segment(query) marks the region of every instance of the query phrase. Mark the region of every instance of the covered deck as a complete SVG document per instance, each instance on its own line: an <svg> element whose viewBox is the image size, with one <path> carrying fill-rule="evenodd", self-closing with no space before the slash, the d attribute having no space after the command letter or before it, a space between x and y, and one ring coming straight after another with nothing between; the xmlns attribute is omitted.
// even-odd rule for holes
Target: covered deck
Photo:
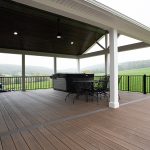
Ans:
<svg viewBox="0 0 150 150"><path fill-rule="evenodd" d="M1 35L0 38L0 52L3 53L20 54L22 58L21 69L21 81L17 81L21 83L20 89L23 91L27 90L26 84L26 55L46 56L53 57L53 70L54 74L58 73L57 58L71 58L76 60L77 64L77 72L80 73L80 60L84 58L95 56L104 55L105 59L105 75L110 75L110 96L109 107L114 108L119 108L118 95L118 52L141 48L149 46L150 42L149 38L150 36L150 29L145 26L126 16L95 1L87 0L83 1L69 0L39 1L35 0L31 1L23 0L22 1L18 0L8 1L2 0L0 3L0 12L1 10L0 19L1 19L0 30ZM120 34L132 37L142 41L138 43L117 47L117 40ZM99 44L100 50L92 53L84 53L95 43ZM104 37L104 46L98 41Z"/></svg>
<svg viewBox="0 0 150 150"><path fill-rule="evenodd" d="M150 124L149 119L150 111L149 113L150 105L150 95L145 95L137 93L120 92L120 109L115 110L108 107L108 103L105 99L101 99L97 104L97 100L86 102L84 98L80 97L73 105L71 101L72 97L69 98L67 102L64 101L66 94L65 92L50 90L35 90L37 91L17 92L11 92L1 93L0 102L0 149L8 150L15 149L13 150L34 149L36 150L41 149L72 149L76 150L81 149L91 150L102 149L113 149L117 150L132 149L149 149L150 145L150 137L149 128Z"/></svg>
<svg viewBox="0 0 150 150"><path fill-rule="evenodd" d="M141 150L139 149L149 150L150 146L150 121L149 117L150 113L150 94L145 95L137 93L119 92L120 100L118 98L118 52L141 48L150 46L150 29L134 20L115 11L103 5L92 0L55 0L51 1L45 0L41 1L37 0L15 0L9 1L1 0L0 5L1 17L0 32L0 53L20 54L22 58L21 61L22 70L18 88L22 91L0 93L0 150L65 150L69 149L80 150L97 150L101 149L110 150ZM105 75L110 75L110 98L109 103L106 99L102 99L98 102L94 99L87 102L82 96L72 104L73 94L65 101L65 97L67 93L53 90L42 90L28 91L26 76L26 55L46 56L53 57L54 74L58 73L57 62L57 58L69 58L76 59L78 73L80 73L80 60L83 58L105 55ZM120 34L135 38L143 42L117 47L117 40ZM86 50L95 43L99 44L101 50L96 52L85 54ZM105 40L104 47L97 41L103 37ZM142 81L144 87L146 87L146 75ZM130 87L128 83L127 87L128 91ZM142 88L143 92L148 89ZM127 78L129 83L129 78Z"/></svg>

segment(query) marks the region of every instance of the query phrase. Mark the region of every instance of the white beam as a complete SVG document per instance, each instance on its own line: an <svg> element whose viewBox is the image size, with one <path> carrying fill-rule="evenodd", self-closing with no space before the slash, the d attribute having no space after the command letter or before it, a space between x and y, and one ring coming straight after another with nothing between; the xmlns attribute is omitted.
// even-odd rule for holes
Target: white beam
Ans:
<svg viewBox="0 0 150 150"><path fill-rule="evenodd" d="M118 51L120 52L125 51L133 50L137 49L150 47L150 44L149 44L142 42L137 42L139 43L128 44L130 45L125 45L118 47Z"/></svg>
<svg viewBox="0 0 150 150"><path fill-rule="evenodd" d="M100 55L104 55L106 52L109 53L107 51L109 50L102 50L100 51L93 52L91 53L83 54L79 56L80 59L85 58L92 57Z"/></svg>
<svg viewBox="0 0 150 150"><path fill-rule="evenodd" d="M119 107L118 96L118 55L117 40L117 30L113 29L111 29L110 32L110 98L109 107L113 108L117 108Z"/></svg>
<svg viewBox="0 0 150 150"><path fill-rule="evenodd" d="M58 54L52 53L40 52L25 50L18 50L14 49L0 48L0 52L3 53L19 54L32 55L40 56L55 57L68 58L72 58L77 59L78 57L79 56L72 55Z"/></svg>
<svg viewBox="0 0 150 150"><path fill-rule="evenodd" d="M122 46L118 47L118 52L128 51L142 48L150 47L150 44L149 44L142 42L138 42L140 43L136 43ZM105 53L109 53L109 49L107 48L106 50L102 50L90 53L80 55L79 58L83 58L92 57L100 55L104 55Z"/></svg>
<svg viewBox="0 0 150 150"><path fill-rule="evenodd" d="M100 46L103 50L105 50L105 46L104 48L97 40L96 44Z"/></svg>
<svg viewBox="0 0 150 150"><path fill-rule="evenodd" d="M27 90L25 88L25 54L22 54L22 91L23 91Z"/></svg>

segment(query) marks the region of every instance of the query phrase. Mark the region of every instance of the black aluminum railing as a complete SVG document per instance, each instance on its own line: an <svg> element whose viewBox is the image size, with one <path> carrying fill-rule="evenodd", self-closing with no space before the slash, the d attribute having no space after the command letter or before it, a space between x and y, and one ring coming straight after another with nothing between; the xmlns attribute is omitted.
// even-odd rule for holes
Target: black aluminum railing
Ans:
<svg viewBox="0 0 150 150"><path fill-rule="evenodd" d="M124 91L136 92L140 92L144 93L144 88L143 83L144 83L147 81L143 82L143 77L145 76L139 75L129 75L131 76L126 75L122 75L122 76L119 86L119 90Z"/></svg>
<svg viewBox="0 0 150 150"><path fill-rule="evenodd" d="M146 75L121 75L121 80L119 83L119 90L124 91L136 92L140 92L146 94L146 93L150 93L150 76ZM51 79L50 76L26 76L25 79L25 89L28 90L44 89L48 89L53 87L53 84ZM22 77L0 77L0 91L17 91L22 90ZM100 80L104 79L104 76L95 76L95 80Z"/></svg>
<svg viewBox="0 0 150 150"><path fill-rule="evenodd" d="M119 90L122 91L136 92L140 92L146 94L146 93L150 93L150 76L146 75L120 75L121 77L121 81L119 83ZM103 76L95 76L96 81L97 80L100 80L105 77Z"/></svg>
<svg viewBox="0 0 150 150"><path fill-rule="evenodd" d="M52 79L51 81L50 76L26 76L25 79L25 89L28 90L44 89L47 89L52 87ZM0 77L0 81L1 85L0 90L3 91L17 91L22 90L22 77Z"/></svg>

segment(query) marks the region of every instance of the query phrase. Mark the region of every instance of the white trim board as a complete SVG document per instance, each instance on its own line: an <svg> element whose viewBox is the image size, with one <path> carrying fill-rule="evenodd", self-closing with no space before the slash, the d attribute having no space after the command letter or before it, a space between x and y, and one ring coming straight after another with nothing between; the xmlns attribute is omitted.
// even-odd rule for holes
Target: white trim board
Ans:
<svg viewBox="0 0 150 150"><path fill-rule="evenodd" d="M0 53L4 53L17 54L33 55L40 56L45 56L54 57L69 58L78 59L78 56L70 55L59 54L51 53L39 52L24 50L18 50L12 49L0 48Z"/></svg>

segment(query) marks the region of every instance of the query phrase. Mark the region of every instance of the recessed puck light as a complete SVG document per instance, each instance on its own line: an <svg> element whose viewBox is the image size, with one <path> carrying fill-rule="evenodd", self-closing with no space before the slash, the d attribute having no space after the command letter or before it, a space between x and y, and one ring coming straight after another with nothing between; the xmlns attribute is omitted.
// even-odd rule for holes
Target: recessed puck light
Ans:
<svg viewBox="0 0 150 150"><path fill-rule="evenodd" d="M16 31L12 34L17 35L18 35L18 31L17 33Z"/></svg>

